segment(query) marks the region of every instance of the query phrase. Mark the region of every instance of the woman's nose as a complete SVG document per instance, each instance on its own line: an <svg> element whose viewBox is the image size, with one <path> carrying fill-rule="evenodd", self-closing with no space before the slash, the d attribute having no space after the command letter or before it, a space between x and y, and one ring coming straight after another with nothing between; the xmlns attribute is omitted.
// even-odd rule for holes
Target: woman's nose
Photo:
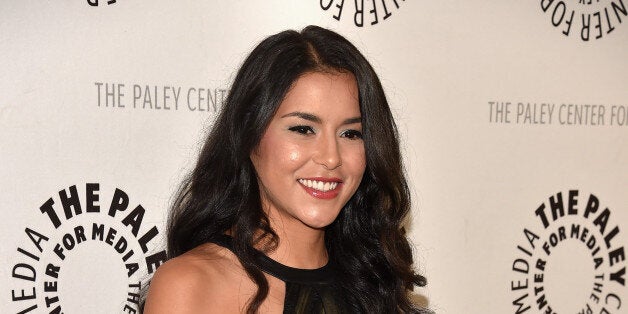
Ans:
<svg viewBox="0 0 628 314"><path fill-rule="evenodd" d="M340 151L338 146L338 142L335 136L327 136L321 137L317 144L317 150L313 158L314 162L323 166L328 170L332 170L337 168L342 165L342 160L340 155Z"/></svg>

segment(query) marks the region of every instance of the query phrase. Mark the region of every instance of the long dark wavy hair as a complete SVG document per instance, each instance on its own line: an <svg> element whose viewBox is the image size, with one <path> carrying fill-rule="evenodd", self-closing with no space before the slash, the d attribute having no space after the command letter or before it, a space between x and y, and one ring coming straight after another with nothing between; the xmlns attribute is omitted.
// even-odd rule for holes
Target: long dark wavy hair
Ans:
<svg viewBox="0 0 628 314"><path fill-rule="evenodd" d="M357 80L366 158L366 169L358 189L344 207L335 221L326 228L325 242L330 258L338 268L339 282L352 311L362 313L417 313L421 311L409 301L408 293L415 285L424 286L427 281L412 269L412 253L402 223L410 208L409 191L403 169L396 127L379 79L370 64L354 45L335 32L315 26L308 26L300 32L288 30L266 38L250 53L237 73L227 99L204 144L195 168L185 180L177 194L169 217L167 235L167 250L169 258L178 256L204 243L210 242L226 232L233 236L234 252L248 275L258 287L257 293L248 301L247 313L255 313L269 293L268 283L254 258L254 246L264 237L276 245L280 240L270 226L262 206L256 173L249 156L256 147L286 93L300 76L308 72L351 72Z"/></svg>

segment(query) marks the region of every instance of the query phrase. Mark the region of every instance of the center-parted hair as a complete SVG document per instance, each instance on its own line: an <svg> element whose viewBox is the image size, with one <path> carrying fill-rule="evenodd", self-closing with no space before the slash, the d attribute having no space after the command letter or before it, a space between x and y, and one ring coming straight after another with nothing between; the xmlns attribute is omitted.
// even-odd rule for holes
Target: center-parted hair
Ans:
<svg viewBox="0 0 628 314"><path fill-rule="evenodd" d="M266 38L250 53L237 73L226 101L206 140L194 169L184 182L177 194L168 220L167 249L169 259L178 256L227 232L233 236L234 253L259 289L249 302L247 311L254 314L268 294L268 283L254 259L254 245L263 238L271 240L268 249L272 249L280 240L271 228L261 203L256 173L249 157L257 145L287 92L300 76L308 72L348 72L353 74L357 82L366 158L366 169L358 189L344 207L335 221L326 228L326 244L330 257L338 269L339 283L352 310L357 313L370 313L421 312L409 301L407 293L416 285L425 286L425 278L415 273L412 267L412 252L402 225L410 207L409 191L403 169L396 127L381 84L372 67L356 47L337 33L315 26L308 26L300 32L288 30Z"/></svg>

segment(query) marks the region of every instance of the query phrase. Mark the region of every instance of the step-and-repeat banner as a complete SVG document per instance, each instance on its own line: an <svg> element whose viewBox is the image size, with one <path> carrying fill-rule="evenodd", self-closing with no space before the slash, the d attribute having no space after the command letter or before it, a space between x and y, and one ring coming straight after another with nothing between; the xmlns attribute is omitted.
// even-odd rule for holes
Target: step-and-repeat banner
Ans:
<svg viewBox="0 0 628 314"><path fill-rule="evenodd" d="M439 313L529 313L628 313L627 263L628 223L628 0L437 1L417 0L128 1L104 0L45 1L2 1L0 13L0 313L137 313L139 293L165 258L164 244L165 218L175 189L193 164L204 137L221 107L239 64L256 43L272 33L314 24L334 29L354 42L373 64L381 78L401 132L405 162L413 193L413 208L408 224L418 270L428 278L428 286L415 291L414 299Z"/></svg>

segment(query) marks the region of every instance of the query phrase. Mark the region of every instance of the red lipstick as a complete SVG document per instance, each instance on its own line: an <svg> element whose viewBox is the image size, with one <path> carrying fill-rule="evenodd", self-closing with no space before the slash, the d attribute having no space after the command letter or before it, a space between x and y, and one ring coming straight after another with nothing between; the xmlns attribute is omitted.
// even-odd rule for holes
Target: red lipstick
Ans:
<svg viewBox="0 0 628 314"><path fill-rule="evenodd" d="M321 199L333 199L338 195L343 184L341 179L335 178L313 177L315 178L307 178L299 179L298 181L302 188L309 194L314 197ZM310 182L313 186L316 182L322 182L326 184L329 183L330 185L330 189L326 191L316 188L307 186Z"/></svg>

